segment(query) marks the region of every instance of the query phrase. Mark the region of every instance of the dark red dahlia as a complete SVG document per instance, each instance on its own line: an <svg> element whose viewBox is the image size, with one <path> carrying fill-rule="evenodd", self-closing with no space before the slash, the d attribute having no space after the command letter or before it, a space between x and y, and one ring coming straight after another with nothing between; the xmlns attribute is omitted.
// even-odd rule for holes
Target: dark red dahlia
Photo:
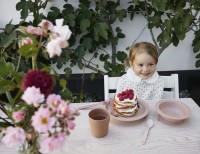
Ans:
<svg viewBox="0 0 200 154"><path fill-rule="evenodd" d="M52 76L48 73L44 71L38 70L32 70L28 72L24 77L22 81L22 85L21 87L24 92L28 87L36 86L34 87L39 88L40 88L41 93L42 93L46 96L52 92L54 84Z"/></svg>

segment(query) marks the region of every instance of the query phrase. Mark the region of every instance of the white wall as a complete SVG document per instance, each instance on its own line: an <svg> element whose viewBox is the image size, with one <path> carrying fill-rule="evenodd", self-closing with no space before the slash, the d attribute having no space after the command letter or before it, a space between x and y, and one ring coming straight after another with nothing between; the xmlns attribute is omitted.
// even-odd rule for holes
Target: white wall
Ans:
<svg viewBox="0 0 200 154"><path fill-rule="evenodd" d="M169 46L161 55L159 58L158 66L157 67L159 71L185 70L196 70L195 63L196 62L195 55L192 50L192 41L194 36L192 32L187 35L187 37L184 41L180 42L178 47L174 47L173 45ZM139 34L145 26L146 25L146 21L143 17L139 17L137 16L133 21L127 20L122 23L116 23L115 27L116 26L118 26L122 28L123 32L126 36L125 38L121 40L117 48L117 50L122 50L126 51L126 47L130 46L139 35ZM19 0L0 0L0 28L3 28L10 20L14 20L13 21L12 23L17 24L20 20L20 12L16 12L15 6L18 1ZM148 29L146 28L140 37L137 41L148 41L152 42L152 40ZM49 4L48 8L54 5L54 6L62 8L63 4L64 4L64 0L54 1L56 0L50 0L53 1ZM80 73L84 72L76 67L73 69L73 73ZM87 73L89 73L92 71L85 69L87 70L83 70ZM74 4L77 5L79 1L73 1ZM64 68L59 71L61 74Z"/></svg>

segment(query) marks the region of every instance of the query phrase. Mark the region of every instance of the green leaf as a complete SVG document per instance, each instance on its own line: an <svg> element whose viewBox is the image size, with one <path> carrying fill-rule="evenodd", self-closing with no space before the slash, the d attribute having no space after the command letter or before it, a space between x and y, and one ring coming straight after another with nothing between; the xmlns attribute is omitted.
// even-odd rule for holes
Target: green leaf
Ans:
<svg viewBox="0 0 200 154"><path fill-rule="evenodd" d="M199 30L195 32L195 37L192 43L193 49L194 54L195 53L199 51L200 49L200 28Z"/></svg>
<svg viewBox="0 0 200 154"><path fill-rule="evenodd" d="M181 40L183 40L185 37L186 30L183 25L183 23L179 20L174 20L174 30L177 37Z"/></svg>
<svg viewBox="0 0 200 154"><path fill-rule="evenodd" d="M7 48L12 44L16 37L16 33L14 30L13 32L7 35L5 34L4 33L0 39L0 46L4 48Z"/></svg>
<svg viewBox="0 0 200 154"><path fill-rule="evenodd" d="M83 64L81 60L79 61L78 62L78 67L81 69L83 69L84 64Z"/></svg>
<svg viewBox="0 0 200 154"><path fill-rule="evenodd" d="M70 26L74 27L75 26L75 22L76 16L72 13L68 15L69 23ZM65 19L65 18L64 17L64 19Z"/></svg>
<svg viewBox="0 0 200 154"><path fill-rule="evenodd" d="M117 11L116 15L118 18L121 23L123 21L123 17L124 19L127 15L126 14L126 10L122 9L122 10Z"/></svg>
<svg viewBox="0 0 200 154"><path fill-rule="evenodd" d="M107 61L106 60L104 64L104 68L106 71L110 71L110 67L111 63Z"/></svg>
<svg viewBox="0 0 200 154"><path fill-rule="evenodd" d="M56 7L51 7L49 12L48 13L47 18L48 16L48 19L54 20L58 18L60 14L60 10Z"/></svg>
<svg viewBox="0 0 200 154"><path fill-rule="evenodd" d="M200 53L196 55L195 58L200 59Z"/></svg>
<svg viewBox="0 0 200 154"><path fill-rule="evenodd" d="M72 73L72 72L71 68L67 67L64 69L65 75L65 77L68 79Z"/></svg>
<svg viewBox="0 0 200 154"><path fill-rule="evenodd" d="M73 11L74 13L74 9L72 5L70 4L65 4L63 7L66 14L63 15L68 15L72 13Z"/></svg>
<svg viewBox="0 0 200 154"><path fill-rule="evenodd" d="M200 60L197 60L195 64L196 68L199 68L200 66Z"/></svg>
<svg viewBox="0 0 200 154"><path fill-rule="evenodd" d="M175 3L175 10L178 10L184 8L186 4L186 0L176 0Z"/></svg>
<svg viewBox="0 0 200 154"><path fill-rule="evenodd" d="M12 24L7 24L5 28L5 33L7 33L8 34L12 32L14 28L14 25Z"/></svg>
<svg viewBox="0 0 200 154"><path fill-rule="evenodd" d="M183 20L183 26L184 28L188 28L192 23L193 19L193 16L189 14L185 14L182 20Z"/></svg>
<svg viewBox="0 0 200 154"><path fill-rule="evenodd" d="M32 2L31 1L21 0L21 2L18 2L16 5L16 10L19 11L21 10L21 19L26 19L28 16L30 6L31 8Z"/></svg>
<svg viewBox="0 0 200 154"><path fill-rule="evenodd" d="M99 28L99 24L97 23L95 24L93 30L94 28L94 37L95 41L97 41L98 43L99 39L99 32L100 32Z"/></svg>
<svg viewBox="0 0 200 154"><path fill-rule="evenodd" d="M78 55L79 60L80 59L84 56L86 52L83 46L84 45L79 45L75 50L75 51Z"/></svg>
<svg viewBox="0 0 200 154"><path fill-rule="evenodd" d="M59 94L63 100L71 100L73 95L71 91L68 89L64 90L66 91L60 91Z"/></svg>
<svg viewBox="0 0 200 154"><path fill-rule="evenodd" d="M81 31L85 31L90 25L90 20L88 19L83 19L82 21L81 19L80 27Z"/></svg>
<svg viewBox="0 0 200 154"><path fill-rule="evenodd" d="M63 88L61 89L65 90L67 86L67 81L64 79L59 79L59 85Z"/></svg>
<svg viewBox="0 0 200 154"><path fill-rule="evenodd" d="M170 45L171 39L170 35L166 32L163 32L158 36L157 41L158 41L160 46L162 47L168 45L169 43Z"/></svg>
<svg viewBox="0 0 200 154"><path fill-rule="evenodd" d="M60 60L56 62L58 63L56 65L58 69L61 69L63 65L62 61Z"/></svg>
<svg viewBox="0 0 200 154"><path fill-rule="evenodd" d="M118 51L116 55L117 59L118 60L123 63L124 63L125 59L127 58L127 54L126 53L122 51Z"/></svg>
<svg viewBox="0 0 200 154"><path fill-rule="evenodd" d="M106 41L108 38L108 32L107 31L109 28L108 24L104 22L100 22L102 23L99 23L99 32L100 36L102 36Z"/></svg>
<svg viewBox="0 0 200 154"><path fill-rule="evenodd" d="M11 81L7 80L1 80L0 83L0 93L5 93L7 91L13 90L15 87L15 83Z"/></svg>
<svg viewBox="0 0 200 154"><path fill-rule="evenodd" d="M0 60L0 80L3 79L7 79L5 78L11 77L11 76L14 71L14 64L7 62L9 63L4 63L4 62Z"/></svg>
<svg viewBox="0 0 200 154"><path fill-rule="evenodd" d="M153 28L155 26L157 29L160 25L161 23L161 18L159 16L155 16L153 17L149 17L148 29L149 28Z"/></svg>
<svg viewBox="0 0 200 154"><path fill-rule="evenodd" d="M91 72L93 73L90 73L90 79L92 82L95 78L95 73Z"/></svg>
<svg viewBox="0 0 200 154"><path fill-rule="evenodd" d="M105 54L101 54L99 58L101 61L105 61L109 59L110 55L109 54L103 55Z"/></svg>
<svg viewBox="0 0 200 154"><path fill-rule="evenodd" d="M110 22L111 24L114 23L117 17L116 14L111 14L110 17Z"/></svg>
<svg viewBox="0 0 200 154"><path fill-rule="evenodd" d="M164 12L166 7L166 4L168 0L152 0L152 6L159 11Z"/></svg>
<svg viewBox="0 0 200 154"><path fill-rule="evenodd" d="M92 42L93 42L91 38L88 37L84 39L82 43L85 47L87 50L88 50L92 49Z"/></svg>
<svg viewBox="0 0 200 154"><path fill-rule="evenodd" d="M18 52L22 55L26 57L32 57L36 56L38 52L38 48L34 45L30 44L26 44L28 45L25 45L18 49Z"/></svg>
<svg viewBox="0 0 200 154"><path fill-rule="evenodd" d="M172 39L173 44L176 48L178 46L179 42L179 40L175 34L173 34Z"/></svg>
<svg viewBox="0 0 200 154"><path fill-rule="evenodd" d="M120 38L125 38L125 35L122 33L117 33L117 37Z"/></svg>

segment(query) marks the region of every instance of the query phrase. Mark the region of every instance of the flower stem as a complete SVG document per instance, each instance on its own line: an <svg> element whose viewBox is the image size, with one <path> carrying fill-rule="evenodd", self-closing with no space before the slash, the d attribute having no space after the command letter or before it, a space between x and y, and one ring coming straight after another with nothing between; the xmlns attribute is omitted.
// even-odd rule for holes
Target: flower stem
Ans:
<svg viewBox="0 0 200 154"><path fill-rule="evenodd" d="M13 101L13 100L11 95L9 91L6 91L6 95L8 100L11 105Z"/></svg>
<svg viewBox="0 0 200 154"><path fill-rule="evenodd" d="M13 100L13 102L17 102L17 100L21 97L22 93L22 91L20 89L17 94L15 96ZM14 103L13 105L15 105Z"/></svg>
<svg viewBox="0 0 200 154"><path fill-rule="evenodd" d="M19 58L16 70L16 72L18 72L21 60L21 56L20 54Z"/></svg>

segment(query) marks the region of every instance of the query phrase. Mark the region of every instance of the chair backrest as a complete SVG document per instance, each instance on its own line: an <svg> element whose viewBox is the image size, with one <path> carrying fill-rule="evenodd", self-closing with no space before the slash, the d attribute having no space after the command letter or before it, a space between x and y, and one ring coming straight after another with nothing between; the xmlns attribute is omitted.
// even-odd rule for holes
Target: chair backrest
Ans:
<svg viewBox="0 0 200 154"><path fill-rule="evenodd" d="M163 99L168 99L179 98L179 85L178 74L171 74L171 76L161 76L162 79L163 77L164 83L164 88L163 95ZM104 75L104 99L107 100L110 98L113 98L116 92L117 86L117 84L119 77L109 77L108 75Z"/></svg>

